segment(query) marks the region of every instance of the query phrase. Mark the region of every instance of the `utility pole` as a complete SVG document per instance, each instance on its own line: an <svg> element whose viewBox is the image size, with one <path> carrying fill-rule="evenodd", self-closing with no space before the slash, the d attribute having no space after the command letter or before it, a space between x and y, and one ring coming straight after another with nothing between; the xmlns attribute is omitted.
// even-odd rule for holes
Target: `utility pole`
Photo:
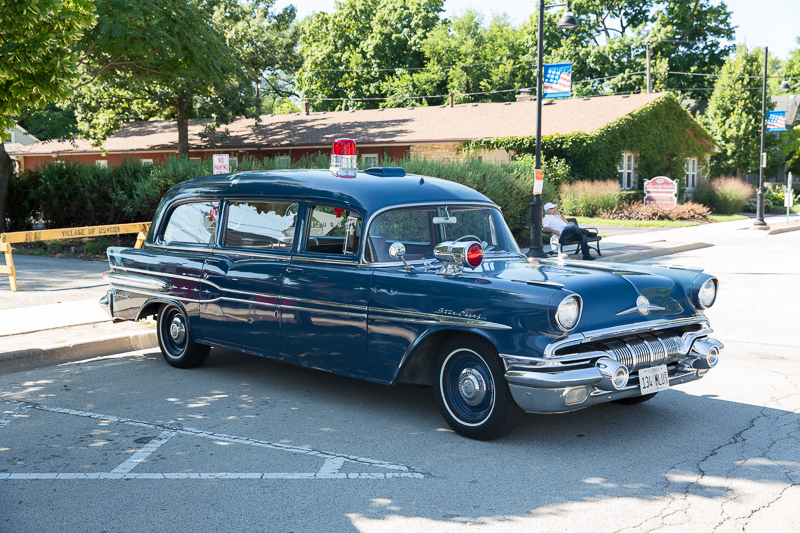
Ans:
<svg viewBox="0 0 800 533"><path fill-rule="evenodd" d="M651 51L648 44L646 44L646 85L648 94L652 93L651 65Z"/></svg>

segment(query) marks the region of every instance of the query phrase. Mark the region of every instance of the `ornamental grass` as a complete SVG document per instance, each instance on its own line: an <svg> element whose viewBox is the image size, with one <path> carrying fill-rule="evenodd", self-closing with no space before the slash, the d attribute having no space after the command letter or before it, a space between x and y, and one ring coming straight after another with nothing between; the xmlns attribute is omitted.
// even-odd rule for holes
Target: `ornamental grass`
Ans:
<svg viewBox="0 0 800 533"><path fill-rule="evenodd" d="M734 214L742 212L745 202L748 198L754 195L755 189L752 185L734 177L721 177L708 181L701 181L698 185L693 194L693 200L709 207L716 213L721 214Z"/></svg>
<svg viewBox="0 0 800 533"><path fill-rule="evenodd" d="M561 212L569 215L591 217L602 211L614 211L620 204L620 184L612 180L600 180L596 181L584 180L578 180L570 183L565 183L560 186L559 191Z"/></svg>

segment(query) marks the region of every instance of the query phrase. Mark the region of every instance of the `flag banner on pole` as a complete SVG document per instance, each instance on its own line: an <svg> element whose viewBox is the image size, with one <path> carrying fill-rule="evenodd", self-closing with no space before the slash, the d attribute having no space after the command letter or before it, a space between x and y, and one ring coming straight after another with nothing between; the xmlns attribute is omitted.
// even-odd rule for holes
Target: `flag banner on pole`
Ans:
<svg viewBox="0 0 800 533"><path fill-rule="evenodd" d="M777 132L786 131L785 122L786 111L767 111L767 132Z"/></svg>
<svg viewBox="0 0 800 533"><path fill-rule="evenodd" d="M561 63L557 64L543 65L543 98L553 98L570 97L571 91L571 63Z"/></svg>

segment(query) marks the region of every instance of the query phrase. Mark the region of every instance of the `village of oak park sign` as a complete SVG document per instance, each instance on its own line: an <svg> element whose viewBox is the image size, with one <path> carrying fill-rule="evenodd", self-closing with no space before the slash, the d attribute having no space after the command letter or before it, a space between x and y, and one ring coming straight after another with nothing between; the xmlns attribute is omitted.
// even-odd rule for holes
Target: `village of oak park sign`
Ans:
<svg viewBox="0 0 800 533"><path fill-rule="evenodd" d="M644 186L644 190L645 196L644 201L645 205L650 205L656 207L662 207L667 208L677 206L677 201L678 183L668 177L660 176L649 180L645 181Z"/></svg>

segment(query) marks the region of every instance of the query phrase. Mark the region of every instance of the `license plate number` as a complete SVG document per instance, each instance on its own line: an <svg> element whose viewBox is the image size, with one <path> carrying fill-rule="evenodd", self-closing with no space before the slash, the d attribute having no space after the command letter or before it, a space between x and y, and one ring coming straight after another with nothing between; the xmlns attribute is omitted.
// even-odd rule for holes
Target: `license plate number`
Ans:
<svg viewBox="0 0 800 533"><path fill-rule="evenodd" d="M667 366L662 364L658 366L640 369L639 372L640 390L642 395L669 389L669 382Z"/></svg>

